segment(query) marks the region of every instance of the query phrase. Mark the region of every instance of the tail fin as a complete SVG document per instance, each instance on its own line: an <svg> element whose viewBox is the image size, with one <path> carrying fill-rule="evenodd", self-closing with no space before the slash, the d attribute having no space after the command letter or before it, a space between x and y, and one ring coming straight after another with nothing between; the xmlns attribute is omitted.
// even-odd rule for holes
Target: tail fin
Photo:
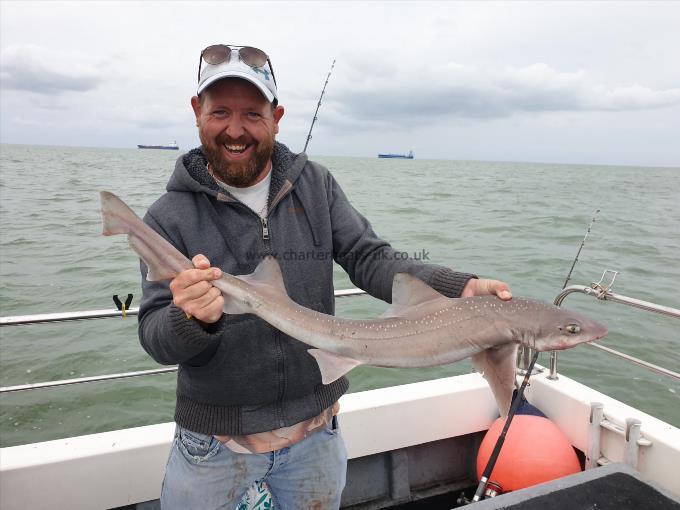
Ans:
<svg viewBox="0 0 680 510"><path fill-rule="evenodd" d="M136 220L141 221L137 215L119 198L113 193L106 191L100 191L101 211L103 223L103 230L102 234L106 236L121 234L129 234L131 229L131 224Z"/></svg>
<svg viewBox="0 0 680 510"><path fill-rule="evenodd" d="M103 190L100 194L102 207L103 235L107 236L121 234L127 234L130 247L135 251L148 267L147 280L154 281L174 278L178 273L186 269L193 268L193 264L181 253L156 231L146 224L120 199L116 195Z"/></svg>

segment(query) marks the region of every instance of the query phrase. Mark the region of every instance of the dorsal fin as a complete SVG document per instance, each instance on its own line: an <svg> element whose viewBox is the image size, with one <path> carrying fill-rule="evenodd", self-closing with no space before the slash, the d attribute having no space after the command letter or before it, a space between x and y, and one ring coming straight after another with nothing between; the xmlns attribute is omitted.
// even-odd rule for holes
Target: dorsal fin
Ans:
<svg viewBox="0 0 680 510"><path fill-rule="evenodd" d="M238 276L241 279L252 284L265 284L287 295L280 266L277 260L272 256L266 256L251 274Z"/></svg>
<svg viewBox="0 0 680 510"><path fill-rule="evenodd" d="M394 275L392 291L392 306L414 306L434 299L438 299L444 296L418 278L406 273L398 273Z"/></svg>
<svg viewBox="0 0 680 510"><path fill-rule="evenodd" d="M392 291L392 305L380 316L384 318L404 316L405 312L409 308L432 300L446 298L444 296L426 284L421 280L407 273L398 273L394 275Z"/></svg>
<svg viewBox="0 0 680 510"><path fill-rule="evenodd" d="M280 266L277 260L271 256L267 256L262 260L251 274L235 276L239 279L249 284L264 296L277 299L284 298L289 299L286 291ZM229 314L233 314L252 313L252 309L233 297L223 294L224 298L224 303L223 312Z"/></svg>

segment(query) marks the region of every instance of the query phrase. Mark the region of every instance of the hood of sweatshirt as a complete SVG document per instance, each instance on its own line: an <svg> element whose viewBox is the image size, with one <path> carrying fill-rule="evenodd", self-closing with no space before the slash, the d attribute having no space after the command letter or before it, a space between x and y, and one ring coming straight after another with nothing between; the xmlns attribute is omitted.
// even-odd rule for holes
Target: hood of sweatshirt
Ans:
<svg viewBox="0 0 680 510"><path fill-rule="evenodd" d="M221 188L207 170L207 160L201 145L178 158L173 172L166 187L167 191L175 191L205 193L219 200L219 195L227 195L226 191ZM269 196L270 201L287 182L293 185L302 171L307 161L306 153L295 154L286 146L279 142L275 142L272 157L272 175Z"/></svg>

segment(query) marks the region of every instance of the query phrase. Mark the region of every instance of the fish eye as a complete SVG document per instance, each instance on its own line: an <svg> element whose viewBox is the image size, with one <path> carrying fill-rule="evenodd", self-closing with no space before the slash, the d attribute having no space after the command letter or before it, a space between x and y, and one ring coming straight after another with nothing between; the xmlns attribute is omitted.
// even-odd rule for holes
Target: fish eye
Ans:
<svg viewBox="0 0 680 510"><path fill-rule="evenodd" d="M566 328L567 332L571 334L578 334L581 330L580 326L576 324L569 324Z"/></svg>

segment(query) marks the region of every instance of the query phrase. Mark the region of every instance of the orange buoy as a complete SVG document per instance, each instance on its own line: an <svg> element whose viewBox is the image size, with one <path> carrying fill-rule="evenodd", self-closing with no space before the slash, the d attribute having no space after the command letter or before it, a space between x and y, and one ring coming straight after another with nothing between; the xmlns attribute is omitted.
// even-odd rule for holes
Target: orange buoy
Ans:
<svg viewBox="0 0 680 510"><path fill-rule="evenodd" d="M489 483L500 487L499 493L513 491L569 475L581 471L580 462L570 442L557 426L545 417L529 415L516 415L511 423L498 459L489 479ZM498 418L489 429L480 446L477 458L477 475L479 480L482 474L505 423L505 419Z"/></svg>

